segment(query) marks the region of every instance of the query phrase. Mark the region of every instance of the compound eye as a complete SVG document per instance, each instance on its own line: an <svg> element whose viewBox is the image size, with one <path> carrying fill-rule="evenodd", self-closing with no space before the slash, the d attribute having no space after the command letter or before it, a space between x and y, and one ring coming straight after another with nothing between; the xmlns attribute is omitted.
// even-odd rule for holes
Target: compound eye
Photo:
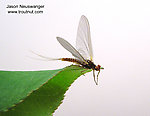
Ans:
<svg viewBox="0 0 150 116"><path fill-rule="evenodd" d="M99 71L101 66L99 65L98 65L94 68L98 71Z"/></svg>

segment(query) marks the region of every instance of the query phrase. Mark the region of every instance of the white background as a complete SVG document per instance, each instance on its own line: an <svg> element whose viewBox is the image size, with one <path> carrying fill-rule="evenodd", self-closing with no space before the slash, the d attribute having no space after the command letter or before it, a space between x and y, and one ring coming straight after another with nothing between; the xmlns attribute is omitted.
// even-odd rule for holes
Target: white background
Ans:
<svg viewBox="0 0 150 116"><path fill-rule="evenodd" d="M70 53L65 50L56 40L56 36L63 37L73 45L75 46L75 42L78 24L81 15L85 15L89 20L91 28L91 33L94 55L94 62L101 65L105 68L101 73L99 77L99 84L97 87L93 80L92 73L89 73L77 79L69 89L63 102L59 108L55 111L54 116L150 116L150 42L150 4L149 0L75 0L59 0L51 1L33 0L28 1L22 0L10 1L0 1L0 70L29 70L52 69L62 68L71 64L69 63L57 61L53 62L45 62L29 58L32 57L38 58L29 51L32 50L40 54L51 57L72 57ZM7 4L41 4L45 5L44 12L43 14L35 15L6 14L6 8Z"/></svg>

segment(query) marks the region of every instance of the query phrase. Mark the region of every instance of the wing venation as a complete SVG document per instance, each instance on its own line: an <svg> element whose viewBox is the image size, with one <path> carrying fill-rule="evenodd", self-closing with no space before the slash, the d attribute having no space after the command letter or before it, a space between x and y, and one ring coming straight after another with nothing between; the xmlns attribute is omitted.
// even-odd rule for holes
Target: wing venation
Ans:
<svg viewBox="0 0 150 116"><path fill-rule="evenodd" d="M86 59L88 59L92 61L93 61L93 53L91 40L90 29L89 23L87 18L83 15L82 15L80 19L78 28L77 33L76 44L76 48L81 55Z"/></svg>
<svg viewBox="0 0 150 116"><path fill-rule="evenodd" d="M80 60L86 62L86 61L80 53L68 42L62 38L61 37L57 37L58 42L67 50L75 57Z"/></svg>

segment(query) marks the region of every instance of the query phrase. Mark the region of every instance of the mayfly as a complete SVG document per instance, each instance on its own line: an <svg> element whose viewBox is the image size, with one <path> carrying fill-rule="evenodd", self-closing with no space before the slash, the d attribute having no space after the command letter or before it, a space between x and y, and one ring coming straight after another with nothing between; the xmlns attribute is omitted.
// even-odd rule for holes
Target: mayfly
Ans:
<svg viewBox="0 0 150 116"><path fill-rule="evenodd" d="M61 37L57 37L58 42L67 50L76 58L59 58L54 60L57 60L66 61L75 63L82 66L83 67L88 69L92 69L93 70L93 74L94 80L97 86L98 82L98 76L100 72L100 69L105 69L99 65L96 66L93 61L93 53L91 40L90 29L89 23L87 18L83 15L82 15L80 19L78 28L77 32L76 43L76 49L68 42L62 38ZM51 58L40 55L39 56L44 58L48 60L52 60ZM95 70L98 71L97 78L95 78Z"/></svg>

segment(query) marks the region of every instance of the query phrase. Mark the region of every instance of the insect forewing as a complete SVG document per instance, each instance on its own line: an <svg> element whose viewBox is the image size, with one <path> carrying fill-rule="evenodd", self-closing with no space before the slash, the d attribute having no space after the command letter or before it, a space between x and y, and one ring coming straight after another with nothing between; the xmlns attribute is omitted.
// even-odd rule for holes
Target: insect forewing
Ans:
<svg viewBox="0 0 150 116"><path fill-rule="evenodd" d="M91 40L90 29L89 23L87 18L83 15L82 15L80 19L80 20L77 32L76 44L76 48L81 55L86 59L88 59L92 61L93 59L93 53Z"/></svg>
<svg viewBox="0 0 150 116"><path fill-rule="evenodd" d="M58 37L57 38L58 42L67 50L75 57L80 60L86 62L86 61L80 53L68 42L62 38Z"/></svg>

